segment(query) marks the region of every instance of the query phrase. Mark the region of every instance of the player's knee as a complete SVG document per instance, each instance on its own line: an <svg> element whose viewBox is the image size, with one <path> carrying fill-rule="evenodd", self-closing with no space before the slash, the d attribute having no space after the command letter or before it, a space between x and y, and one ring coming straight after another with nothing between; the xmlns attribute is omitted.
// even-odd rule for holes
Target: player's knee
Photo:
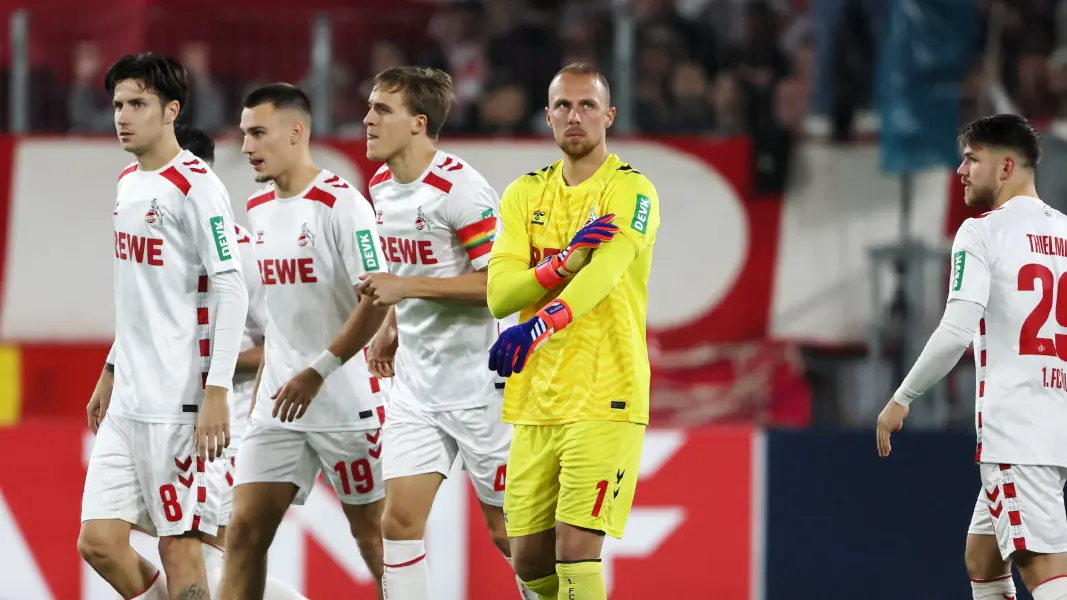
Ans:
<svg viewBox="0 0 1067 600"><path fill-rule="evenodd" d="M381 527L384 538L394 540L418 540L423 538L426 524L426 520L412 511L390 504L383 515Z"/></svg>
<svg viewBox="0 0 1067 600"><path fill-rule="evenodd" d="M555 559L546 561L541 560L537 557L516 555L518 556L512 556L512 565L516 575L523 582L535 581L555 573Z"/></svg>
<svg viewBox="0 0 1067 600"><path fill-rule="evenodd" d="M993 536L976 536L968 536L965 552L965 563L969 577L983 580L996 578L1009 571L1010 567L1002 559L996 540Z"/></svg>
<svg viewBox="0 0 1067 600"><path fill-rule="evenodd" d="M257 526L255 520L242 515L235 515L227 527L226 542L226 552L238 554L247 553L258 553L265 554L268 550L272 539L261 525Z"/></svg>
<svg viewBox="0 0 1067 600"><path fill-rule="evenodd" d="M509 558L512 556L508 537L505 531L498 531L490 530L490 536L493 543L504 556Z"/></svg>
<svg viewBox="0 0 1067 600"><path fill-rule="evenodd" d="M111 534L102 528L93 527L87 523L82 526L77 542L77 546L79 553L84 560L91 565L98 564L115 556L129 543L128 533L124 539Z"/></svg>

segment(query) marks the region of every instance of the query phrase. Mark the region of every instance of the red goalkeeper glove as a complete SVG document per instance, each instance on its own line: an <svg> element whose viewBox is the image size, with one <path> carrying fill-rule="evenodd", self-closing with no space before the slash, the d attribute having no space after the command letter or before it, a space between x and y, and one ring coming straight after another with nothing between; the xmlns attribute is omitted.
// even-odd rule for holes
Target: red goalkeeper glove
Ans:
<svg viewBox="0 0 1067 600"><path fill-rule="evenodd" d="M575 235L568 246L559 253L544 258L535 268L535 274L539 283L546 289L552 289L559 285L563 280L574 275L588 262L591 251L602 244L612 240L619 228L611 222L615 215L607 214L580 229Z"/></svg>

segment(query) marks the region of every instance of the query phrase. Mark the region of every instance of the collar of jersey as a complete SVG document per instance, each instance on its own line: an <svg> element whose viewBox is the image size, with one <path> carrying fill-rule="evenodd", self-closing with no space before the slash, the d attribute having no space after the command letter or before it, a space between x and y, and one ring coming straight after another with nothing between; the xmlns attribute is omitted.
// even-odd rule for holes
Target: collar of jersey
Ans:
<svg viewBox="0 0 1067 600"><path fill-rule="evenodd" d="M136 173L150 175L158 174L171 167L181 160L186 151L187 150L181 149L172 159L159 168L151 171L141 169L138 162L138 168L133 172Z"/></svg>
<svg viewBox="0 0 1067 600"><path fill-rule="evenodd" d="M563 178L562 160L560 166L554 175L560 185L567 189L580 189L588 185L608 177L608 174L619 166L621 162L615 154L611 153L606 156L603 163L593 175L581 183L576 185L567 185Z"/></svg>
<svg viewBox="0 0 1067 600"><path fill-rule="evenodd" d="M282 201L282 202L304 198L319 182L323 177L324 173L327 173L325 169L320 168L319 172L309 185L299 193L293 196L284 198L279 196L277 189L275 186L275 201Z"/></svg>
<svg viewBox="0 0 1067 600"><path fill-rule="evenodd" d="M408 183L402 183L394 178L390 178L393 184L401 188L408 188L413 186L422 185L424 180L428 174L434 167L438 163L442 153L440 150L435 150L434 155L426 169L422 172L412 181Z"/></svg>

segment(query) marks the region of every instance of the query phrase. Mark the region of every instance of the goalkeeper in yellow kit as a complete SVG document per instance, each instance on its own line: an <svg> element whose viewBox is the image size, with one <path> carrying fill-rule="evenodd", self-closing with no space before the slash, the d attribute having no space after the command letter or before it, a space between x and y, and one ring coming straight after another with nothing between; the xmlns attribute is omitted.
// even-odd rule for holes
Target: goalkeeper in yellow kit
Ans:
<svg viewBox="0 0 1067 600"><path fill-rule="evenodd" d="M508 378L502 418L515 426L507 468L505 517L515 571L528 587L545 600L604 600L606 596L600 559L605 534L621 538L633 502L649 408L649 366L646 342L647 285L659 218L658 197L649 179L605 149L605 135L615 116L606 79L591 66L576 63L561 70L550 84L546 118L564 155L561 161L515 180L504 193L489 269L487 297L490 309L498 319L519 311L521 323L504 331L490 351L489 368Z"/></svg>

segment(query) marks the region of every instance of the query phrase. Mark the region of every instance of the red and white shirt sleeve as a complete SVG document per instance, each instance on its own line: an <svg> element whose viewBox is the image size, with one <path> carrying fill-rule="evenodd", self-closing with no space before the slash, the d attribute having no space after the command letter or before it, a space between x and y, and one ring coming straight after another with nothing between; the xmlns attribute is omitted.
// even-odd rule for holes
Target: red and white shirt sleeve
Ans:
<svg viewBox="0 0 1067 600"><path fill-rule="evenodd" d="M478 271L487 268L497 229L499 197L493 188L480 177L464 186L463 193L454 195L445 206L445 217L449 224L457 233L457 237L473 267Z"/></svg>
<svg viewBox="0 0 1067 600"><path fill-rule="evenodd" d="M338 195L330 216L331 235L343 262L345 270L352 285L358 285L362 274L383 273L388 271L380 246L374 211L370 203L357 194Z"/></svg>

